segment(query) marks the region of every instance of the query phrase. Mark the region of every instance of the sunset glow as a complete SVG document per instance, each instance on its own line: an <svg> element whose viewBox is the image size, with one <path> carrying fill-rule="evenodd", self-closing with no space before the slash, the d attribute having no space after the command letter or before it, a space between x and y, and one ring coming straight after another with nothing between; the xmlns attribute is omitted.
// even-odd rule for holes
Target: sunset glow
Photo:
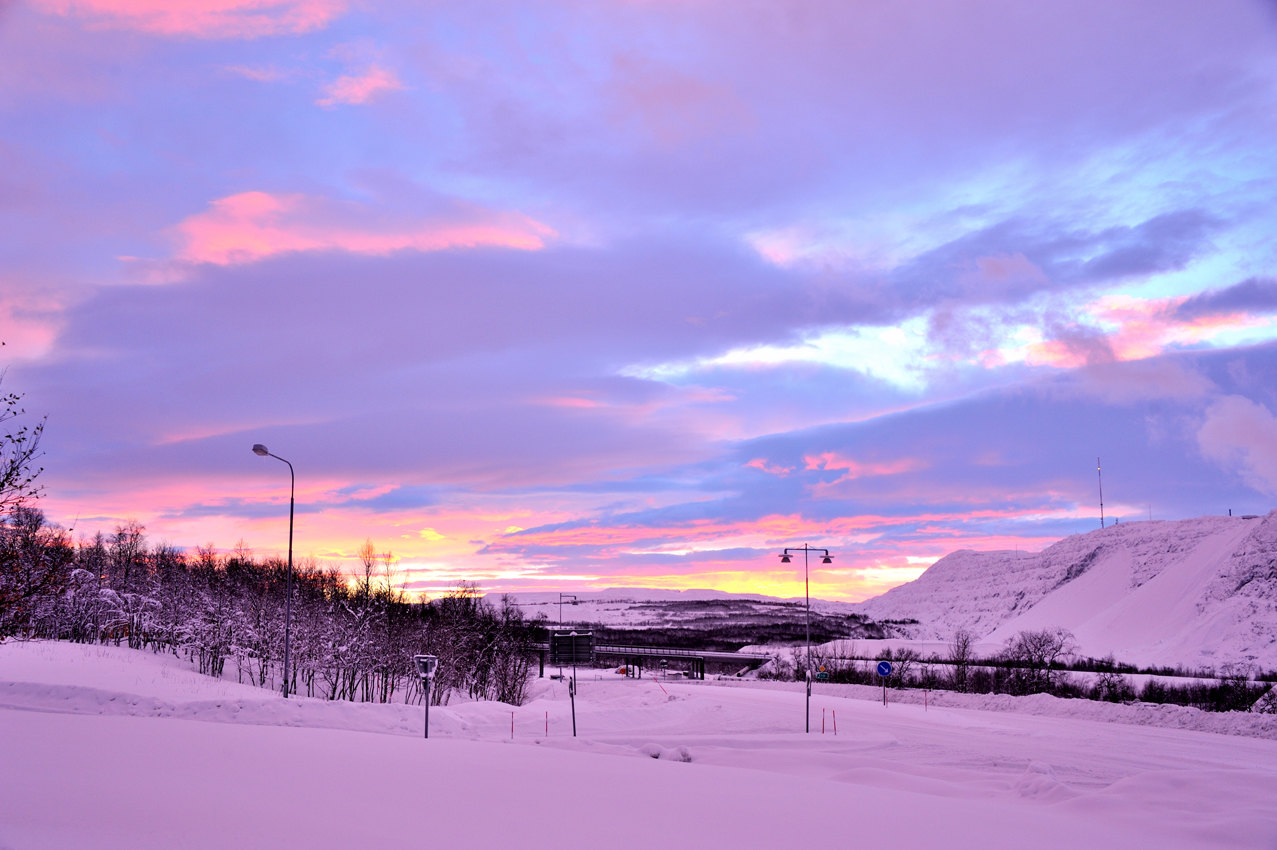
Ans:
<svg viewBox="0 0 1277 850"><path fill-rule="evenodd" d="M836 558L809 575L815 596L859 600L912 578L955 548L1034 550L1100 525L1100 456L1107 523L1268 511L1277 495L1277 146L1277 14L1259 1L1090 3L804 4L508 2L401 4L336 0L25 0L0 11L0 110L4 111L0 299L4 391L21 393L27 422L47 416L40 508L82 538L135 519L155 542L285 554L289 470L249 451L259 441L296 466L296 556L349 572L370 539L409 592L435 595L464 580L491 592L627 587L701 588L800 596L804 581L775 557L786 545L828 548Z"/></svg>

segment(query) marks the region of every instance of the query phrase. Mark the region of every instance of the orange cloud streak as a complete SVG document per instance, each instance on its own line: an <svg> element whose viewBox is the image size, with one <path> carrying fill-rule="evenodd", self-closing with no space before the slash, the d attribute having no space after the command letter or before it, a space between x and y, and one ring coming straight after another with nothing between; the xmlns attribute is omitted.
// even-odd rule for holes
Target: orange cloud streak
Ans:
<svg viewBox="0 0 1277 850"><path fill-rule="evenodd" d="M600 550L600 557L639 551L704 550L714 548L730 548L721 541L761 548L789 545L792 541L821 539L855 545L862 544L886 529L917 523L955 524L973 520L1008 519L1043 516L1041 509L978 509L960 512L915 514L904 516L861 515L816 522L797 515L769 515L755 520L725 521L705 519L667 526L589 526L526 532L503 537L499 545L504 551L526 547L587 547ZM1054 512L1052 516L1072 516L1066 512Z"/></svg>
<svg viewBox="0 0 1277 850"><path fill-rule="evenodd" d="M33 0L35 7L46 13L84 20L93 26L132 29L168 36L190 36L202 38L253 38L271 35L302 33L322 28L345 11L345 0Z"/></svg>
<svg viewBox="0 0 1277 850"><path fill-rule="evenodd" d="M1191 346L1207 342L1221 333L1275 327L1271 317L1241 312L1204 316L1185 321L1175 317L1176 308L1187 300L1187 296L1153 299L1141 299L1123 295L1105 295L1083 309L1083 313L1112 330L1104 335L1115 359L1124 362L1148 359L1178 346ZM984 351L978 361L987 368L994 368L1015 362L1066 370L1088 366L1087 353L1058 340L1047 339L1025 343L1017 347Z"/></svg>
<svg viewBox="0 0 1277 850"><path fill-rule="evenodd" d="M180 244L178 259L223 265L250 262L281 253L305 251L333 250L382 255L402 250L432 251L486 246L538 251L555 232L549 227L521 214L495 211L471 205L455 205L454 220L428 220L405 225L391 224L384 231L370 230L364 222L373 217L363 204L335 202L302 195L278 195L252 190L213 201L210 210L187 218L174 229Z"/></svg>
<svg viewBox="0 0 1277 850"><path fill-rule="evenodd" d="M893 461L874 463L863 463L842 456L834 452L827 452L817 455L804 456L805 469L812 470L845 471L845 474L838 479L834 483L862 477L893 475L925 468L926 464L920 460L907 458Z"/></svg>
<svg viewBox="0 0 1277 850"><path fill-rule="evenodd" d="M393 72L373 65L361 74L341 76L325 88L325 96L317 101L320 106L333 107L340 104L364 104L378 94L390 91L404 89L403 85Z"/></svg>

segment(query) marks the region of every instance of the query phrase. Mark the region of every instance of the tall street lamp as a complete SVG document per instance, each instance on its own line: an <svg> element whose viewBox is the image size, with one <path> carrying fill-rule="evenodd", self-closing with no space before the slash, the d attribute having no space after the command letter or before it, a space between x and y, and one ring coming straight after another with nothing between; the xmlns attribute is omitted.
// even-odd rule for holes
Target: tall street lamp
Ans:
<svg viewBox="0 0 1277 850"><path fill-rule="evenodd" d="M272 457L286 464L290 471L290 502L289 525L288 554L288 573L287 580L285 638L283 672L283 697L287 698L289 694L291 603L293 576L293 543L295 488L295 474L292 464L287 460L272 453L262 444L254 444L252 450L255 455Z"/></svg>
<svg viewBox="0 0 1277 850"><path fill-rule="evenodd" d="M804 566L806 609L806 667L807 689L807 726L806 731L810 733L810 711L811 679L812 675L811 666L810 605L808 556L810 552L818 552L822 554L822 564L832 564L832 557L827 549L810 547L806 544L802 547L786 547L780 556L782 563L791 563L791 552L803 551L804 557Z"/></svg>

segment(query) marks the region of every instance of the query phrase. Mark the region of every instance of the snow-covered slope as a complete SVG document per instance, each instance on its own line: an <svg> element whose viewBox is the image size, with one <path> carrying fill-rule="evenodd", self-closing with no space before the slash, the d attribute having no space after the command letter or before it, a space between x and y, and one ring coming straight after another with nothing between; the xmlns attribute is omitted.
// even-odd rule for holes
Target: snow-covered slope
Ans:
<svg viewBox="0 0 1277 850"><path fill-rule="evenodd" d="M954 704L881 704L874 688L820 683L811 697L812 734L805 734L802 687L795 682L666 682L585 671L573 704L563 683L541 679L524 706L464 701L431 710L430 740L423 740L423 708L414 705L337 703L279 694L198 676L179 658L113 647L0 643L0 848L126 850L301 847L322 850L357 847L562 848L647 848L679 844L704 850L807 845L1060 850L1082 847L1231 848L1269 850L1277 845L1277 748L1271 716L1242 713L1227 717L1175 706L1124 706L1080 700L951 694ZM1227 723L1237 735L1179 729L1187 719Z"/></svg>
<svg viewBox="0 0 1277 850"><path fill-rule="evenodd" d="M1277 669L1277 514L1276 510L1263 518L1205 517L1183 521L1126 523L1066 538L1039 553L958 551L941 559L916 580L859 605L859 612L877 620L917 620L919 624L903 627L914 638L946 641L959 627L972 631L982 642L1001 642L1023 629L1062 627L1074 632L1081 654L1150 665L1222 666L1236 661Z"/></svg>

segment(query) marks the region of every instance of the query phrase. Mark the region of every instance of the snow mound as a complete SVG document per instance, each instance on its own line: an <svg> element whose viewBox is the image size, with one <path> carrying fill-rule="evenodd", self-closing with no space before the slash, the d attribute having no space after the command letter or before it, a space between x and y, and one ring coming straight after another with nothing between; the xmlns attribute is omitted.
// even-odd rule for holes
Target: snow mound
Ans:
<svg viewBox="0 0 1277 850"><path fill-rule="evenodd" d="M665 748L653 743L649 743L640 747L640 753L654 759L687 763L693 760L690 752L686 746L680 746Z"/></svg>

